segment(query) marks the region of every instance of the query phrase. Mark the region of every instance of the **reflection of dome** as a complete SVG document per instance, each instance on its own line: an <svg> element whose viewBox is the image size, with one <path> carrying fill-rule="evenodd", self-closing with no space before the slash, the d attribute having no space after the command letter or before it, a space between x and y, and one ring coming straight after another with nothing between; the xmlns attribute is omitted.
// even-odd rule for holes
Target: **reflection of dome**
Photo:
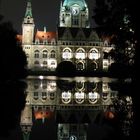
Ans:
<svg viewBox="0 0 140 140"><path fill-rule="evenodd" d="M73 5L76 4L80 6L82 8L87 7L87 5L85 1L86 0L65 0L63 4L63 6L68 6L68 7Z"/></svg>

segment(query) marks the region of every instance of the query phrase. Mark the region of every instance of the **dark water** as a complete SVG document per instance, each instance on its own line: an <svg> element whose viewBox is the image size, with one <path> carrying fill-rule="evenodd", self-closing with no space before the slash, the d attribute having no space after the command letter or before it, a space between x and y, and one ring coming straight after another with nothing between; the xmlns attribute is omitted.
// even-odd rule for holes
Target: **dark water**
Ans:
<svg viewBox="0 0 140 140"><path fill-rule="evenodd" d="M48 139L53 140L90 140L94 139L97 140L103 140L116 139L121 138L126 139L130 137L133 130L134 115L133 106L133 100L131 96L131 90L128 89L131 87L131 79L122 79L120 80L111 78L103 77L102 78L96 77L88 77L60 78L53 76L45 76L47 77L39 76L30 76L24 81L4 86L2 86L6 88L2 91L5 91L4 98L2 105L1 125L3 129L2 135L1 139L18 140L28 139L29 140L44 140ZM6 108L6 102L8 105Z"/></svg>

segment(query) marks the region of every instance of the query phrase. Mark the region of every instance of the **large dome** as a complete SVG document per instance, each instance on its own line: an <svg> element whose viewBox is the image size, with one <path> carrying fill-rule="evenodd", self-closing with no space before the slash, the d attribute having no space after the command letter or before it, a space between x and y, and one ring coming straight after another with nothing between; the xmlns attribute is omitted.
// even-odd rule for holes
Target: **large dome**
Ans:
<svg viewBox="0 0 140 140"><path fill-rule="evenodd" d="M69 7L76 4L80 6L82 8L87 7L87 5L85 1L86 0L64 0L63 6L68 6Z"/></svg>

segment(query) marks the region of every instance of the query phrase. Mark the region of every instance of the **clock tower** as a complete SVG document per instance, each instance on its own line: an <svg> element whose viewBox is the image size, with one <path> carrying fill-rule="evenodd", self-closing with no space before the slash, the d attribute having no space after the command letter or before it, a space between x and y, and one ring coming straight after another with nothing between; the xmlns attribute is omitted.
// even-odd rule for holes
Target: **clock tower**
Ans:
<svg viewBox="0 0 140 140"><path fill-rule="evenodd" d="M23 34L21 35L23 35L22 39L22 43L23 45L27 45L32 44L34 35L34 29L35 25L34 24L34 20L32 14L31 0L28 0L27 4L26 11L23 22L22 26L22 30Z"/></svg>
<svg viewBox="0 0 140 140"><path fill-rule="evenodd" d="M64 0L64 2L61 2L60 12L59 19L59 26L62 27L67 27L84 28L89 28L89 12L88 7L85 1L86 0Z"/></svg>

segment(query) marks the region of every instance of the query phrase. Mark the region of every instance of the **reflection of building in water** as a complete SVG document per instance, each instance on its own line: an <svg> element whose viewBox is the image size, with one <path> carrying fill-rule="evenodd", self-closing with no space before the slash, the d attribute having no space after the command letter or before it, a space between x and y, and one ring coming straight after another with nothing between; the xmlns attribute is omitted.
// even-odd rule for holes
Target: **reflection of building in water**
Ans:
<svg viewBox="0 0 140 140"><path fill-rule="evenodd" d="M82 127L87 128L84 126L89 126L86 124L90 122L94 122L94 121L100 112L104 112L108 109L109 105L111 108L113 103L112 100L117 97L117 92L110 89L109 84L110 81L102 81L99 79L80 79L71 81L62 79L58 80L45 79L45 77L28 77L27 82L28 86L26 91L27 95L26 102L26 106L23 112L22 111L21 124L22 130L24 134L24 136L29 137L28 133L29 134L31 130L31 128L33 124L33 119L32 121L33 117L35 120L42 119L42 123L43 122L47 119L51 118L54 115L58 124L58 131L59 133L61 129L60 125L61 126L66 127L71 132L67 132L67 136L65 134L61 135L58 133L58 138L61 140L62 136L67 137L68 136L72 138L70 139L84 140L86 139L86 135L85 128L83 131ZM78 133L74 135L73 128L75 128L76 129ZM83 123L80 125L76 125L76 123Z"/></svg>
<svg viewBox="0 0 140 140"><path fill-rule="evenodd" d="M89 18L89 9L86 0L80 0L76 1L70 0L64 0L64 2L61 2L58 26L56 32L52 32L46 31L46 29L44 26L44 31L40 31L34 32L35 26L34 19L32 13L31 1L28 0L28 2L22 26L22 45L25 52L27 56L28 64L28 68L33 70L50 71L54 71L59 64L64 61L69 61L74 64L79 71L83 71L89 69L93 71L103 70L107 70L110 65L113 61L110 55L104 55L109 53L112 48L113 50L113 44L112 46L106 41L101 40L98 35L94 29L90 27Z"/></svg>
<svg viewBox="0 0 140 140"><path fill-rule="evenodd" d="M88 124L58 124L58 135L57 133L58 137L58 140L64 139L65 140L87 140L87 135L86 133Z"/></svg>

